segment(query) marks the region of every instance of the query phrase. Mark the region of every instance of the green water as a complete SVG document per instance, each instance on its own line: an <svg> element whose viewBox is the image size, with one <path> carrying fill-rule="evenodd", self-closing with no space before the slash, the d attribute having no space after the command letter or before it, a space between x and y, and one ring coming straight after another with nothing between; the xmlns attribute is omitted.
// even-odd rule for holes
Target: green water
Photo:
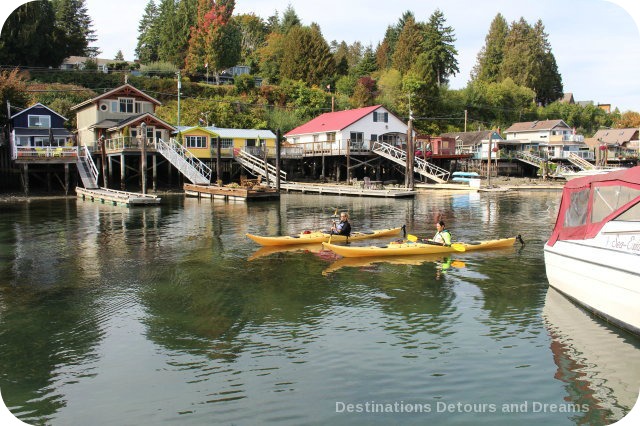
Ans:
<svg viewBox="0 0 640 426"><path fill-rule="evenodd" d="M638 339L602 323L548 292L542 249L554 223L560 195L557 191L490 194L423 193L413 201L284 194L280 201L244 204L165 196L163 206L130 209L68 199L0 205L0 387L5 404L19 419L32 424L73 425L100 424L444 424L494 425L531 424L609 424L625 415L635 403L640 382L640 344ZM403 224L414 234L433 235L436 218L443 217L456 240L474 240L523 234L526 246L483 252L456 253L449 257L394 259L394 263L348 262L314 249L263 253L243 234L278 235L328 227L335 207L349 210L354 230L386 228Z"/></svg>

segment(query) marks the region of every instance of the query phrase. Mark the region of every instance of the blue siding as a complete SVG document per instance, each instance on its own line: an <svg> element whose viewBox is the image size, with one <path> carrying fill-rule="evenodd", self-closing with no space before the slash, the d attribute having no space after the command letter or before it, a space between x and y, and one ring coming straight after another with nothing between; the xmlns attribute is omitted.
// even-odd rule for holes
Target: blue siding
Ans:
<svg viewBox="0 0 640 426"><path fill-rule="evenodd" d="M49 109L39 106L35 106L25 110L13 119L12 120L12 127L21 127L28 128L28 115L47 115L51 117L51 128L63 128L65 120L59 115L53 114Z"/></svg>

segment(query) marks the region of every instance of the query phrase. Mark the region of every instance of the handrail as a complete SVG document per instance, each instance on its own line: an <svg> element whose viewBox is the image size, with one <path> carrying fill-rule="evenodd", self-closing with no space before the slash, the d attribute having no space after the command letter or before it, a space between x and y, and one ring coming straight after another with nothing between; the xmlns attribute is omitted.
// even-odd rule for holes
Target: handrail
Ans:
<svg viewBox="0 0 640 426"><path fill-rule="evenodd" d="M265 171L265 161L251 154L243 149L234 149L234 158L244 166L251 169L252 172L264 175ZM266 162L270 181L275 183L276 173L276 167L268 162ZM282 181L286 181L287 175L286 171L280 170L280 177Z"/></svg>
<svg viewBox="0 0 640 426"><path fill-rule="evenodd" d="M450 172L418 157L414 158L414 164L417 166L415 171L426 177L437 181L444 182L448 180ZM377 141L372 144L372 151L380 155L384 154L394 161L400 164L406 164L407 152L389 144Z"/></svg>
<svg viewBox="0 0 640 426"><path fill-rule="evenodd" d="M92 158L88 148L86 145L82 145L82 150L83 154L82 157L86 159L86 162L89 167L89 172L90 172L94 182L97 184L98 180L98 177L99 173L97 167L94 162Z"/></svg>
<svg viewBox="0 0 640 426"><path fill-rule="evenodd" d="M161 139L157 139L156 144L156 149L175 166L190 180L194 183L210 183L212 171L209 167L196 157L189 151L172 138L168 143Z"/></svg>

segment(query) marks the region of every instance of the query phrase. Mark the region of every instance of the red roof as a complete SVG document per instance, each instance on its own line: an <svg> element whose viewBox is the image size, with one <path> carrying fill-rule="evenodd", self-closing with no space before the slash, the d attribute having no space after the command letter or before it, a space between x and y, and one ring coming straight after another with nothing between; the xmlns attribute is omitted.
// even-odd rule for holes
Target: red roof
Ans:
<svg viewBox="0 0 640 426"><path fill-rule="evenodd" d="M343 129L371 113L382 106L380 105L335 112L325 113L286 133L285 136L302 134L306 134L338 131Z"/></svg>

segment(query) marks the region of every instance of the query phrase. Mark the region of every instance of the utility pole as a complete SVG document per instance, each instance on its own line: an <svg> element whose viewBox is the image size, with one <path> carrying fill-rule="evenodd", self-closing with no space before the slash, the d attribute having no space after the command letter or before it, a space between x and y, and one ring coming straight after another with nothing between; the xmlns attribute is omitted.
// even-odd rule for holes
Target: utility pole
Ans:
<svg viewBox="0 0 640 426"><path fill-rule="evenodd" d="M142 193L145 194L147 193L146 182L146 174L147 170L146 161L147 151L146 153L147 131L147 126L145 122L142 122L140 127L141 139L141 167L142 189Z"/></svg>
<svg viewBox="0 0 640 426"><path fill-rule="evenodd" d="M467 130L467 125L468 115L468 111L466 108L464 111L464 131L466 134Z"/></svg>

